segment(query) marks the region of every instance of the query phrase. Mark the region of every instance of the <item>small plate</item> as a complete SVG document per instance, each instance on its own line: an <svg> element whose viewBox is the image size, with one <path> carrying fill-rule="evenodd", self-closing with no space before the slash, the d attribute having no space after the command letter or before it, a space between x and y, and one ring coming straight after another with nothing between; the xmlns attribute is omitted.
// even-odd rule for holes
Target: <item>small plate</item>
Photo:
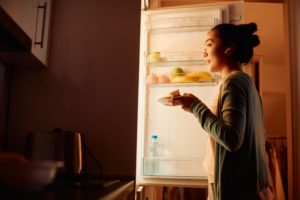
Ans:
<svg viewBox="0 0 300 200"><path fill-rule="evenodd" d="M158 98L158 102L159 102L167 106L176 106L180 105L180 103L177 99L176 101L176 97L177 97L179 96L174 97L170 96L165 96L167 97L163 97L159 99Z"/></svg>

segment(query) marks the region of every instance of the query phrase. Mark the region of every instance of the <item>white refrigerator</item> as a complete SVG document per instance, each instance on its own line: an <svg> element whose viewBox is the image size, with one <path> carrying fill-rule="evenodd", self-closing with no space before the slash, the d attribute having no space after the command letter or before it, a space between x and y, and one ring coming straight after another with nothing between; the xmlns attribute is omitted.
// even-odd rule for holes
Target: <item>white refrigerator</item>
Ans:
<svg viewBox="0 0 300 200"><path fill-rule="evenodd" d="M157 100L178 89L182 93L192 93L209 106L218 87L218 74L210 74L212 79L196 79L189 79L189 75L207 72L207 67L203 57L204 40L207 33L214 25L221 23L240 23L243 19L243 2L239 1L196 5L190 7L174 7L166 9L160 9L149 11L142 11L141 19L139 83L138 118L137 141L136 182L137 186L156 185L196 187L205 187L207 183L207 174L202 165L205 156L208 134L203 130L195 117L190 113L184 111L178 106L166 106ZM159 143L159 154L154 157L149 156L149 142L152 135L156 135ZM153 173L153 161L158 169Z"/></svg>

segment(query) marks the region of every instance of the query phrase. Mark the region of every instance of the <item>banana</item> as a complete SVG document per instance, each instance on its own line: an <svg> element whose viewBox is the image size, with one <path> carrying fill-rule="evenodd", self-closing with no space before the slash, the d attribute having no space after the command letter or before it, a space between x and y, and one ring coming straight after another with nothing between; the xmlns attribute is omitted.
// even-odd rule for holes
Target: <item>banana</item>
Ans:
<svg viewBox="0 0 300 200"><path fill-rule="evenodd" d="M195 72L189 73L185 75L181 76L177 76L171 79L171 83L176 83L193 82L209 81L213 81L214 80L213 77L207 72L201 71L199 72Z"/></svg>
<svg viewBox="0 0 300 200"><path fill-rule="evenodd" d="M171 83L180 83L191 82L195 82L198 80L192 77L184 76L177 76L171 79Z"/></svg>
<svg viewBox="0 0 300 200"><path fill-rule="evenodd" d="M186 76L195 78L196 79L198 80L196 81L213 81L213 77L207 72L202 71L200 72L195 72L187 74Z"/></svg>

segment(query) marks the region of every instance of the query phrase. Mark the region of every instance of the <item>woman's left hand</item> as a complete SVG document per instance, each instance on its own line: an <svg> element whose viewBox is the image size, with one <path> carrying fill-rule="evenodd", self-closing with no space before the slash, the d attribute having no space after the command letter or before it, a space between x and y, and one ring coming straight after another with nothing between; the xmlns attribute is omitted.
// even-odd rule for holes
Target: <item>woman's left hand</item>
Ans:
<svg viewBox="0 0 300 200"><path fill-rule="evenodd" d="M184 93L183 95L174 97L174 101L175 101L177 105L181 105L182 107L185 111L189 111L189 109L192 103L199 101L200 101L197 97L192 94L188 93Z"/></svg>

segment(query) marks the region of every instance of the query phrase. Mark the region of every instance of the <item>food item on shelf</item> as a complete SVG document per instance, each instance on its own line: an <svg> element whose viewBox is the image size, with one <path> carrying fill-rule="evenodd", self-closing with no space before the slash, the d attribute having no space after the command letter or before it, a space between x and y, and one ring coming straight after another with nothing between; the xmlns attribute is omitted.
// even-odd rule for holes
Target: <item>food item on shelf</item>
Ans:
<svg viewBox="0 0 300 200"><path fill-rule="evenodd" d="M171 79L171 83L180 83L191 82L195 82L198 80L192 77L184 76L178 76L176 77L175 77Z"/></svg>
<svg viewBox="0 0 300 200"><path fill-rule="evenodd" d="M200 72L195 72L187 74L186 76L195 78L196 79L198 80L196 81L212 81L214 80L211 74L207 72L203 71L198 71Z"/></svg>
<svg viewBox="0 0 300 200"><path fill-rule="evenodd" d="M174 67L171 72L171 76L174 77L180 76L184 75L184 70L180 67Z"/></svg>
<svg viewBox="0 0 300 200"><path fill-rule="evenodd" d="M163 61L162 60L160 52L156 51L157 52L153 52L148 55L148 63L155 63Z"/></svg>
<svg viewBox="0 0 300 200"><path fill-rule="evenodd" d="M179 89L176 90L170 93L171 96L173 97L180 96L180 92Z"/></svg>
<svg viewBox="0 0 300 200"><path fill-rule="evenodd" d="M149 74L147 77L147 84L154 84L158 83L159 80L157 75L155 74Z"/></svg>
<svg viewBox="0 0 300 200"><path fill-rule="evenodd" d="M158 98L158 102L159 102L165 105L170 106L176 106L181 104L177 101L176 101L175 97L181 96L180 95L180 93L178 89L177 89L166 96L159 99Z"/></svg>
<svg viewBox="0 0 300 200"><path fill-rule="evenodd" d="M185 75L181 76L177 76L171 79L171 83L182 83L199 82L210 82L214 80L212 76L208 72L202 71L198 72L195 72L189 73Z"/></svg>
<svg viewBox="0 0 300 200"><path fill-rule="evenodd" d="M158 80L159 83L169 83L170 81L169 77L166 75L159 75Z"/></svg>

